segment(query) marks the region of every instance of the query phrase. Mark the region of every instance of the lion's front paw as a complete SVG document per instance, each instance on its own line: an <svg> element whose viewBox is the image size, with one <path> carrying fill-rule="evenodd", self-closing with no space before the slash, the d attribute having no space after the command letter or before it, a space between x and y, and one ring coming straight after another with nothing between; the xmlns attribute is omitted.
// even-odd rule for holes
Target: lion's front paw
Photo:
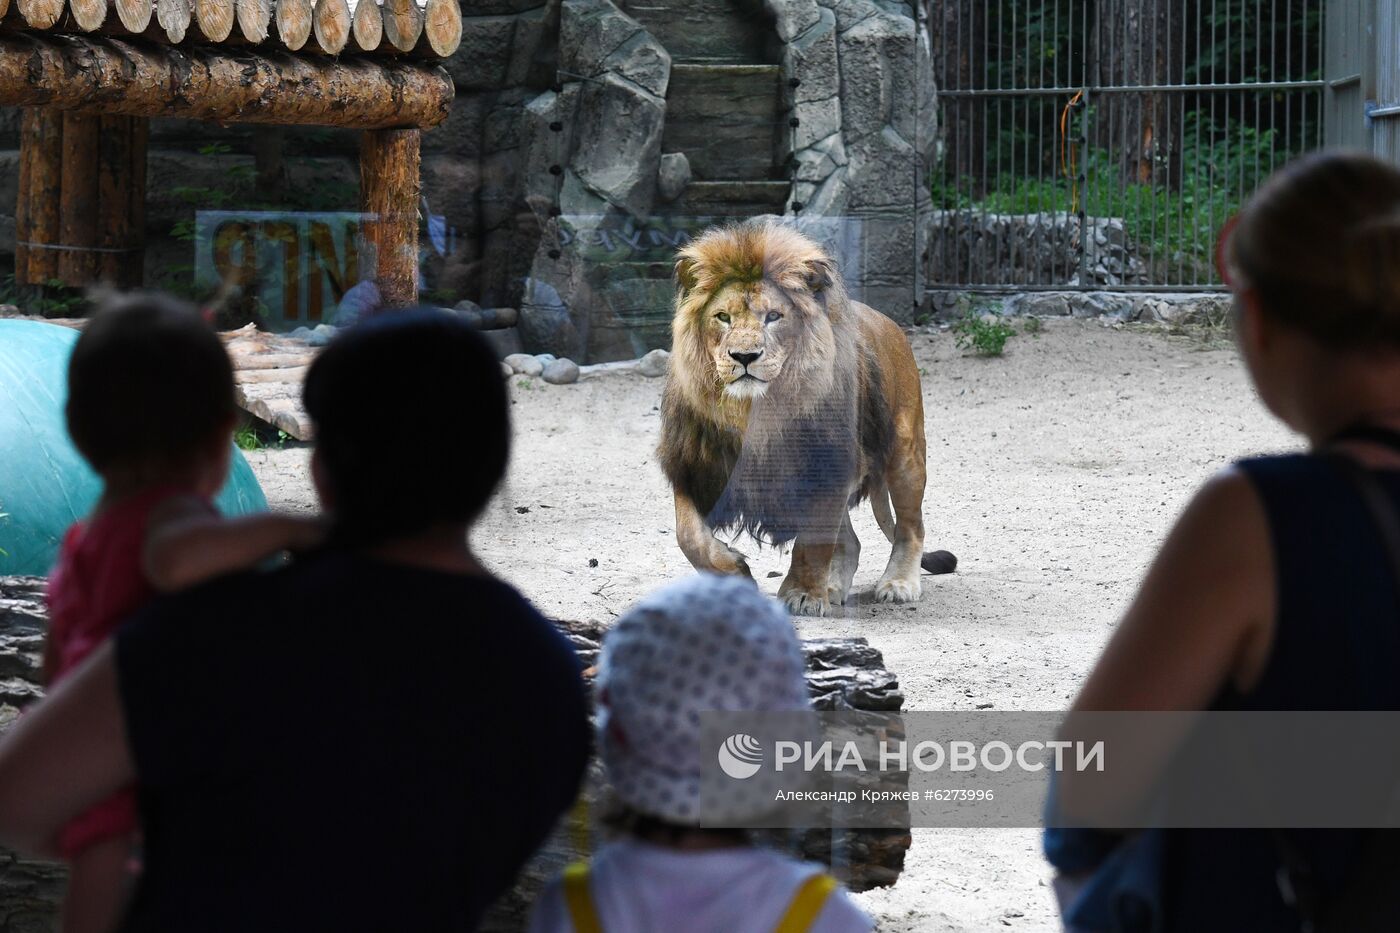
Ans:
<svg viewBox="0 0 1400 933"><path fill-rule="evenodd" d="M796 590L780 595L791 615L824 616L829 612L830 604L826 596Z"/></svg>
<svg viewBox="0 0 1400 933"><path fill-rule="evenodd" d="M916 577L913 581L897 578L889 578L880 580L875 589L875 594L877 601L894 603L915 601L921 598L921 583Z"/></svg>

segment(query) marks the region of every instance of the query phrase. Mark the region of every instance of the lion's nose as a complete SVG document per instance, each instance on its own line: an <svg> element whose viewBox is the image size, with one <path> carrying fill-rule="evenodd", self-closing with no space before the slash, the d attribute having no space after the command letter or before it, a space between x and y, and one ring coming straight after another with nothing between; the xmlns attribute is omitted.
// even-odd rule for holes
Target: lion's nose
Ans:
<svg viewBox="0 0 1400 933"><path fill-rule="evenodd" d="M734 352L732 350L728 355L746 368L761 357L763 351L753 352Z"/></svg>

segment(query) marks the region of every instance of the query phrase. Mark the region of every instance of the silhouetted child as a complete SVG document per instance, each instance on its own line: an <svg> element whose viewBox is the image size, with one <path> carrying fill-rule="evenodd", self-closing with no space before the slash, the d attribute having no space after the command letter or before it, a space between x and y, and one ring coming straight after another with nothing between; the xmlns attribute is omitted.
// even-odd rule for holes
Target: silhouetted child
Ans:
<svg viewBox="0 0 1400 933"><path fill-rule="evenodd" d="M751 844L743 831L708 828L771 806L772 793L739 794L715 803L702 794L701 711L793 711L810 709L801 651L786 610L746 580L707 574L689 578L649 594L619 619L606 636L597 680L599 749L612 790L624 811L615 819L622 836L600 848L590 862L575 864L541 893L531 920L530 933L645 933L664 929L670 933L770 933L775 930L808 933L865 933L873 925L822 867Z"/></svg>
<svg viewBox="0 0 1400 933"><path fill-rule="evenodd" d="M68 373L67 425L75 446L102 479L103 491L91 515L68 529L48 585L50 628L43 663L50 687L76 667L132 613L158 593L179 589L256 563L284 549L311 547L322 537L318 520L269 514L223 519L211 503L229 470L236 413L232 366L218 337L193 310L168 299L147 295L113 300L92 318L74 347ZM71 821L56 841L58 850L72 865L63 923L64 933L104 933L118 925L127 893L136 822L134 795L129 788Z"/></svg>

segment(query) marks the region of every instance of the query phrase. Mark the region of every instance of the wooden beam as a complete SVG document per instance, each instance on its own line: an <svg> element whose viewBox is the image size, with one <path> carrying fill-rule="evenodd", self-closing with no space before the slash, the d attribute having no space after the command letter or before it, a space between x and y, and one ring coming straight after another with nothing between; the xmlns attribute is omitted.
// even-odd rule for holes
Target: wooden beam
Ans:
<svg viewBox="0 0 1400 933"><path fill-rule="evenodd" d="M375 278L385 305L403 307L415 305L418 299L418 205L420 190L420 132L416 130L377 130L363 133L360 154L360 190L365 244L372 257Z"/></svg>
<svg viewBox="0 0 1400 933"><path fill-rule="evenodd" d="M447 119L453 96L453 84L442 69L422 62L364 58L331 60L272 51L203 47L176 48L133 39L22 33L0 35L0 106L40 106L78 113L176 117L216 122L330 126L358 129L432 127Z"/></svg>

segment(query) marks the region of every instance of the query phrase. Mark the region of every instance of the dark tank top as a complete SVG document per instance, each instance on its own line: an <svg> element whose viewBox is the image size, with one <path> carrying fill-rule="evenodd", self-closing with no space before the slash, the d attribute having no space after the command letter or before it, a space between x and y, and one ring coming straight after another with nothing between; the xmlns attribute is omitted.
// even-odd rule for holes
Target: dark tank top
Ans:
<svg viewBox="0 0 1400 933"><path fill-rule="evenodd" d="M1237 464L1257 491L1266 513L1275 567L1277 612L1273 648L1258 684L1249 693L1225 690L1212 708L1228 710L1400 710L1400 604L1390 558L1378 528L1360 495L1338 465L1319 455L1288 455L1245 460ZM1276 838L1265 830L1185 830L1168 833L1164 887L1168 931L1297 931L1300 916L1282 900L1276 880L1280 862ZM1311 865L1323 900L1336 894L1356 864L1365 833L1355 830L1293 830L1288 837ZM1394 506L1400 511L1400 471L1379 471L1375 475Z"/></svg>

